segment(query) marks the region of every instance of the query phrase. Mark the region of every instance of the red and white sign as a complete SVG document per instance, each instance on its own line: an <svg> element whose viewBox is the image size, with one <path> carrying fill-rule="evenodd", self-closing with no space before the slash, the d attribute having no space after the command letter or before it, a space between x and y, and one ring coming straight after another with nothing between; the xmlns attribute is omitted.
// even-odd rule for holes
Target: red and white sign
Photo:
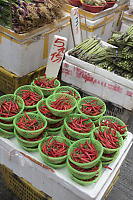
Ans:
<svg viewBox="0 0 133 200"><path fill-rule="evenodd" d="M49 76L53 77L57 77L62 61L64 56L67 44L67 38L55 35L54 38L50 52L47 65L46 70L46 75Z"/></svg>
<svg viewBox="0 0 133 200"><path fill-rule="evenodd" d="M80 21L79 18L79 12L78 8L74 7L76 8L72 8L71 10L71 14L72 26L73 32L75 43L75 45L77 45L81 43L82 42L81 37Z"/></svg>

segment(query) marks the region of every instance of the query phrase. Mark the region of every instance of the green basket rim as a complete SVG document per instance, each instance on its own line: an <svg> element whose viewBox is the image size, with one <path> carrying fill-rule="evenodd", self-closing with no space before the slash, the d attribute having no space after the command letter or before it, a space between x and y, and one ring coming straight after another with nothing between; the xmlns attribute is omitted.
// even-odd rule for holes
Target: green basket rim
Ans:
<svg viewBox="0 0 133 200"><path fill-rule="evenodd" d="M92 120L96 120L100 118L102 116L103 116L106 111L106 105L103 100L97 97L89 96L85 96L87 97L84 97L80 100L78 101L77 106L78 112L87 117L91 118ZM104 104L103 109L103 110L101 114L94 116L84 114L80 109L81 102L84 100L88 100L87 99L93 100L93 99L97 100L101 103L102 103L103 106Z"/></svg>
<svg viewBox="0 0 133 200"><path fill-rule="evenodd" d="M103 152L106 153L106 152L109 153L114 153L116 151L120 150L123 145L123 139L119 132L117 130L116 133L120 139L121 144L119 148L114 149L110 149L105 147L103 147ZM95 127L97 128L93 129L91 137L96 140L94 134L94 132L98 130L99 128L100 127ZM101 129L107 129L108 131L109 127L105 126L101 126ZM114 130L113 128L112 130Z"/></svg>
<svg viewBox="0 0 133 200"><path fill-rule="evenodd" d="M70 95L63 93L55 93L57 94L53 94L49 96L46 100L46 104L48 108L51 112L55 112L63 114L68 114L66 113L70 114L70 112L71 112L76 108L77 104L77 102L75 98ZM51 107L50 107L49 103L49 99L50 101L52 97L55 97L60 95L61 97L62 95L68 97L70 98L68 99L72 99L75 103L75 104L72 108L65 110L58 110Z"/></svg>
<svg viewBox="0 0 133 200"><path fill-rule="evenodd" d="M27 140L24 140L20 138L20 137L18 136L19 134L17 133L17 130L14 128L14 134L18 140L24 143L31 145L30 144L35 144L38 145L45 138L45 135L44 136L42 139L40 139L39 141L27 141ZM45 133L45 134L47 134Z"/></svg>
<svg viewBox="0 0 133 200"><path fill-rule="evenodd" d="M7 130L3 130L5 129L0 128L0 136L3 132L5 135L5 137L7 133L7 137L8 136L14 135L14 132L10 132Z"/></svg>
<svg viewBox="0 0 133 200"><path fill-rule="evenodd" d="M105 161L115 160L118 156L120 151L118 151L120 150L116 151L114 156L109 158L102 155L101 159L103 163ZM112 158L112 159L111 160L111 158Z"/></svg>
<svg viewBox="0 0 133 200"><path fill-rule="evenodd" d="M54 93L63 93L62 91L60 92L61 91L58 92L58 90L68 89L74 91L76 91L74 92L78 95L76 96L79 96L79 99L76 99L77 103L81 98L81 95L80 94L76 89L69 86L61 86L55 90Z"/></svg>
<svg viewBox="0 0 133 200"><path fill-rule="evenodd" d="M81 139L76 141L72 144L71 145L68 150L68 158L71 162L80 167L85 168L90 168L96 165L100 159L103 153L103 147L100 142L94 139L90 138L84 138L86 139ZM98 157L94 160L88 163L80 163L76 162L72 159L70 155L72 150L74 146L83 141L85 142L86 140L91 141L92 144L97 143L99 146L101 150L98 154Z"/></svg>
<svg viewBox="0 0 133 200"><path fill-rule="evenodd" d="M102 170L102 162L100 159L98 163L97 162L97 166L99 162L99 165L99 167L97 171L91 172L82 172L77 170L70 165L69 160L67 157L67 167L72 170L69 170L79 174L80 175L85 175L83 176L87 175L85 176L93 175Z"/></svg>
<svg viewBox="0 0 133 200"><path fill-rule="evenodd" d="M63 118L59 119L53 119L49 118L41 113L39 109L40 104L43 102L47 103L46 102L46 99L43 99L39 101L36 106L37 110L37 112L42 116L40 117L45 117L48 123L56 123L62 120L63 120Z"/></svg>
<svg viewBox="0 0 133 200"><path fill-rule="evenodd" d="M108 116L104 116L100 118L100 124L102 120L107 119L113 119L117 121L117 123L118 121L120 125L125 126L126 125L123 121L116 117L107 115ZM126 131L123 135L122 133L121 136L127 136L127 130L128 132L127 127L125 127ZM119 132L119 131L118 130L118 132Z"/></svg>
<svg viewBox="0 0 133 200"><path fill-rule="evenodd" d="M43 159L44 163L51 167L56 169L65 167L66 166L66 162L63 164L55 164L48 162L44 157Z"/></svg>
<svg viewBox="0 0 133 200"><path fill-rule="evenodd" d="M69 170L70 177L71 175L72 180L81 185L86 186L84 185L89 185L97 182L100 178L102 174L102 170L101 173L100 171L96 179L92 181L86 182L88 181L83 181L78 179L70 173L70 172Z"/></svg>
<svg viewBox="0 0 133 200"><path fill-rule="evenodd" d="M24 108L24 102L22 98L16 95L12 94L7 94L2 96L1 95L0 100L3 99L5 100L6 97L13 97L17 99L18 98L20 102L21 100L21 107L23 107L19 110L21 111L19 112L15 115L11 117L5 118L6 117L1 117L0 115L0 119L6 121L13 121L14 119L15 118L23 112Z"/></svg>
<svg viewBox="0 0 133 200"><path fill-rule="evenodd" d="M42 150L41 145L51 137L52 136L50 136L46 137L43 141L42 139L41 144L40 142L38 146L39 150L39 151L42 157L46 159L50 159L56 162L56 161L61 160L67 158L67 154L64 156L54 158L56 157L52 157L48 156L42 152ZM61 136L53 136L53 139L56 139L54 138L59 139L57 138L62 139L64 140L65 138ZM71 143L67 140L65 140L69 147L71 144Z"/></svg>
<svg viewBox="0 0 133 200"><path fill-rule="evenodd" d="M74 135L75 138L82 137L82 136L85 137L89 137L90 136L92 131L95 127L95 126L92 120L90 119L87 120L88 124L90 122L92 122L93 126L92 125L91 129L89 133L80 133L70 128L67 123L68 119L70 122L69 118L76 117L74 118L78 117L76 118L81 117L84 119L86 119L86 117L81 114L71 114L64 119L64 124L67 131L72 137L73 133L75 136Z"/></svg>
<svg viewBox="0 0 133 200"><path fill-rule="evenodd" d="M65 127L64 124L61 128L60 133L61 131L61 136L68 140L72 143L76 141L74 141L69 139L64 135L64 131ZM77 140L78 140L78 139L77 138Z"/></svg>
<svg viewBox="0 0 133 200"><path fill-rule="evenodd" d="M40 92L38 93L41 93L38 95L42 97L43 99L44 97L43 92L38 88L32 85L24 85L19 87L15 90L14 95L17 95L20 90L27 87L29 88L30 87L33 89L37 90L36 93ZM36 104L31 106L26 106L24 102L24 108L27 109L31 109L29 108L33 109L31 108L36 108ZM33 92L32 89L31 91ZM19 95L18 94L18 96L19 96ZM21 97L21 96L20 95L20 97Z"/></svg>
<svg viewBox="0 0 133 200"><path fill-rule="evenodd" d="M55 88L60 87L61 84L59 80L57 79L55 80L58 84L59 85L53 88L48 89L38 86L33 82L39 78L35 78L32 82L32 84L36 87L37 87L42 90L47 91L53 91ZM50 79L54 79L54 77L48 76L46 76L46 78ZM40 79L43 79L44 77L45 76L39 76Z"/></svg>
<svg viewBox="0 0 133 200"><path fill-rule="evenodd" d="M7 124L0 122L0 129L2 125L4 128L4 129L8 128L8 130L11 129L15 128L14 127L13 123L11 124Z"/></svg>
<svg viewBox="0 0 133 200"><path fill-rule="evenodd" d="M18 127L16 123L18 119L18 117L20 117L21 115L21 117L25 115L25 113L21 114L13 120L14 127L17 129L18 132L18 130L25 133L26 135L26 133L29 134L35 133L34 134L38 132L39 130L41 132L42 131L46 128L47 124L47 123L46 119L42 119L40 116L40 115L30 112L28 113L29 117L31 115L37 116L42 120L44 120L44 127L40 129L33 131L25 130Z"/></svg>
<svg viewBox="0 0 133 200"><path fill-rule="evenodd" d="M23 146L18 140L18 144L26 151L33 152L37 152L38 150L38 148L34 148L36 149Z"/></svg>

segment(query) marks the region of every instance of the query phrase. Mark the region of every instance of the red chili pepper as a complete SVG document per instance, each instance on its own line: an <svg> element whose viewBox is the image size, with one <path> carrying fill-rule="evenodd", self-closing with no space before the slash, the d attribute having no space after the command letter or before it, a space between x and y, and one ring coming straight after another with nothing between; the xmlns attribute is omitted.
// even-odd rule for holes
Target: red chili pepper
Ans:
<svg viewBox="0 0 133 200"><path fill-rule="evenodd" d="M21 111L20 110L20 109L15 101L14 102L10 100L10 101L3 100L5 101L1 102L0 107L0 115L1 117L5 117L5 118L14 116Z"/></svg>
<svg viewBox="0 0 133 200"><path fill-rule="evenodd" d="M43 128L44 125L42 121L38 120L35 119L35 116L32 120L26 112L25 115L22 116L22 117L17 124L19 128L26 130L32 131L33 129L33 131L36 130Z"/></svg>
<svg viewBox="0 0 133 200"><path fill-rule="evenodd" d="M67 153L69 146L65 144L65 140L62 142L57 141L59 140L53 139L53 136L51 136L48 140L42 147L43 147L42 149L43 153L47 155L47 156L54 157L59 157L67 155ZM45 152L44 150L45 147Z"/></svg>
<svg viewBox="0 0 133 200"><path fill-rule="evenodd" d="M69 109L73 107L69 99L65 96L62 97L55 101L51 102L51 105L50 106L55 109L60 110L65 110Z"/></svg>
<svg viewBox="0 0 133 200"><path fill-rule="evenodd" d="M38 78L40 77L38 76L37 80L34 81L35 85L40 86L40 87L48 89L53 88L57 86L55 83L55 81L57 78L50 79L46 77L46 73L43 79Z"/></svg>

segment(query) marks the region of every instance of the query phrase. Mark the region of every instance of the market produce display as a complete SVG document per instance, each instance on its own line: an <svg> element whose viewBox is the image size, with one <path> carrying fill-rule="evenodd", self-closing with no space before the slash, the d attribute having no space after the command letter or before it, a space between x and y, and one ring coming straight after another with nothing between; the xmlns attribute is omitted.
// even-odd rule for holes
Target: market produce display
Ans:
<svg viewBox="0 0 133 200"><path fill-rule="evenodd" d="M94 37L95 38L90 38L79 45L77 46L73 49L69 51L69 55L71 55L86 62L99 66L101 68L105 69L125 78L132 80L133 80L133 70L132 66L133 56L132 57L133 49L133 26L131 26L126 32L122 33L118 32L113 34L112 38L109 39L108 43L109 43L115 46L113 47L106 47L102 44L101 40Z"/></svg>
<svg viewBox="0 0 133 200"><path fill-rule="evenodd" d="M9 112L7 113L9 115L12 107L11 100L14 104L12 97L16 96L19 100L19 103L23 102L21 106L22 108L20 113L13 116L12 120L6 121L6 119L10 119L10 117L0 117L0 136L8 138L16 137L18 143L25 151L32 152L39 151L41 157L44 163L53 168L61 168L66 166L72 180L82 185L86 185L94 183L101 177L103 168L108 168L107 165L115 161L118 156L122 146L127 137L127 126L122 121L115 117L109 116L103 116L106 110L106 104L100 99L95 97L87 96L82 98L77 90L70 87L60 86L53 91L46 99L42 95L40 99L36 95L37 90L33 90L34 87L41 91L37 85L32 87L33 83L32 82L31 88L28 86L29 91L25 86L16 90L16 95L8 96L8 99L2 96L0 100L2 109L2 113L6 113L8 107ZM27 98L31 97L30 101L37 98L37 103L35 100L36 112L26 112L25 95ZM48 81L49 85L49 79L45 75L43 79ZM58 79L51 79L52 83ZM36 80L41 80L39 76ZM47 84L43 89L47 88ZM9 109L8 105L11 104ZM93 42L94 45L95 40Z"/></svg>
<svg viewBox="0 0 133 200"><path fill-rule="evenodd" d="M7 28L12 29L17 33L23 33L28 32L36 28L38 28L47 24L53 23L54 21L59 19L63 16L63 12L62 12L64 4L64 0L49 0L51 1L43 0L12 0L11 3L7 0L1 0L0 3L0 17L1 15L0 21L0 25L4 26ZM12 14L9 12L12 11Z"/></svg>

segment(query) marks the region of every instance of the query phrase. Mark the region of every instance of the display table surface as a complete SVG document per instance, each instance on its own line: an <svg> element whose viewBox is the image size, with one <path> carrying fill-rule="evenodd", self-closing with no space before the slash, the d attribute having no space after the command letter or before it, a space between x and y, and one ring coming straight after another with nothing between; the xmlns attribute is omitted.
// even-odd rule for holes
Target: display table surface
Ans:
<svg viewBox="0 0 133 200"><path fill-rule="evenodd" d="M101 177L98 182L87 186L82 186L78 184L72 180L68 173L67 167L59 169L53 169L44 164L39 153L40 152L35 152L29 153L22 149L17 142L16 137L9 140L4 138L0 137L0 164L3 164L12 170L14 173L28 181L35 187L39 190L44 192L55 200L61 200L63 199L68 200L72 199L73 200L100 200L105 194L107 190L121 166L126 156L132 145L132 141L133 137L132 133L128 132L127 140L125 141L123 146L120 151L118 158L112 163L108 166L113 170L108 169L104 169Z"/></svg>

